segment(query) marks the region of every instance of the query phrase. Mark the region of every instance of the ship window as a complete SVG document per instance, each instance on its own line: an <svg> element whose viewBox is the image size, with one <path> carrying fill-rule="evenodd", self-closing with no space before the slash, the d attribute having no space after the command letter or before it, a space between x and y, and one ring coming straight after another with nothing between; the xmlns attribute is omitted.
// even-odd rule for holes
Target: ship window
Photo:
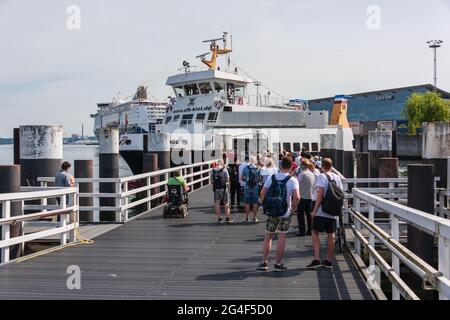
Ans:
<svg viewBox="0 0 450 320"><path fill-rule="evenodd" d="M183 88L183 86L179 85L181 86L175 86L174 89L176 97L181 98L185 96L185 92Z"/></svg>
<svg viewBox="0 0 450 320"><path fill-rule="evenodd" d="M206 115L204 114L206 113L200 113L198 114L197 114L196 118L196 122L202 123L204 120Z"/></svg>
<svg viewBox="0 0 450 320"><path fill-rule="evenodd" d="M319 148L318 143L312 143L312 152L318 152L319 150Z"/></svg>
<svg viewBox="0 0 450 320"><path fill-rule="evenodd" d="M291 143L287 142L289 143L283 143L283 150L287 151L291 151Z"/></svg>
<svg viewBox="0 0 450 320"><path fill-rule="evenodd" d="M170 115L169 117L167 117L165 124L166 122L166 124L170 122L172 118Z"/></svg>
<svg viewBox="0 0 450 320"><path fill-rule="evenodd" d="M214 84L215 88L215 91L218 93L223 92L225 90L225 86L224 83L215 82Z"/></svg>
<svg viewBox="0 0 450 320"><path fill-rule="evenodd" d="M241 85L236 85L235 88L235 96L238 97L244 97L245 95L245 86Z"/></svg>
<svg viewBox="0 0 450 320"><path fill-rule="evenodd" d="M301 150L300 143L293 143L293 151L296 152L300 152Z"/></svg>
<svg viewBox="0 0 450 320"><path fill-rule="evenodd" d="M191 84L188 84L184 86L185 90L187 96L197 95L199 94L199 90L197 84L195 83Z"/></svg>
<svg viewBox="0 0 450 320"><path fill-rule="evenodd" d="M212 113L209 113L208 117L208 121L215 122L217 120L218 114L219 113L214 112L210 112Z"/></svg>
<svg viewBox="0 0 450 320"><path fill-rule="evenodd" d="M199 83L200 91L201 94L208 94L212 92L212 88L210 83L208 82L204 83Z"/></svg>
<svg viewBox="0 0 450 320"><path fill-rule="evenodd" d="M227 94L230 96L234 96L235 92L235 85L232 83L227 83Z"/></svg>
<svg viewBox="0 0 450 320"><path fill-rule="evenodd" d="M308 143L303 143L303 147L305 150L305 151L309 152L310 150L310 144Z"/></svg>
<svg viewBox="0 0 450 320"><path fill-rule="evenodd" d="M187 115L183 115L181 122L181 126L192 124L193 114L185 114Z"/></svg>
<svg viewBox="0 0 450 320"><path fill-rule="evenodd" d="M178 122L178 121L180 117L180 115L176 115L175 117L174 115L173 122Z"/></svg>

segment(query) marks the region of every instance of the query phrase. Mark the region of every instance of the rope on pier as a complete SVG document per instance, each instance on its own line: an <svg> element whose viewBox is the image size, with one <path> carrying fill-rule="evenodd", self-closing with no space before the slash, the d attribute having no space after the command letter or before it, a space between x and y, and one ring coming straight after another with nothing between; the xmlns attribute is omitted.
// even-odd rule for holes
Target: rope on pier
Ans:
<svg viewBox="0 0 450 320"><path fill-rule="evenodd" d="M60 246L37 252L37 253L29 255L29 256L22 258L16 260L16 263L19 263L33 259L47 254L55 252L60 251L69 247L72 247L80 245L86 245L93 244L94 240L86 238L82 236L79 230L79 226L76 226L75 231L75 242L70 243ZM76 221L76 213L72 212L71 216L72 216L73 221Z"/></svg>

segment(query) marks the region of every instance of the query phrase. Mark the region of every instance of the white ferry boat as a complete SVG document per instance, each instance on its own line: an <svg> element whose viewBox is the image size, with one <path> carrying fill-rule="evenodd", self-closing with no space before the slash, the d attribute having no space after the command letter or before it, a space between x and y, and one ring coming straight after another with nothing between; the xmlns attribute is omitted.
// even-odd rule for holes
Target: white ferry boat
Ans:
<svg viewBox="0 0 450 320"><path fill-rule="evenodd" d="M276 153L283 149L299 153L303 148L313 154L326 154L330 149L337 154L336 158L343 164L346 158L353 157L353 134L347 120L347 99L343 96L337 97L333 110L333 114L330 121L328 111L309 111L306 104L299 100L286 101L267 95L250 96L248 91L251 85L256 85L257 92L261 83L241 74L239 68L231 67L229 62L222 68L217 64L220 55L229 55L232 51L227 45L227 33L221 38L204 41L210 43L210 53L198 56L207 69L191 68L189 63L183 62L181 73L168 77L166 84L172 87L175 96L170 103L163 123L156 125L152 131L147 134L127 134L128 144L121 144L121 154L133 153L135 163L142 161L144 152L155 152L146 146L155 146L154 141L161 141L161 135L170 140L170 150L175 157L171 157L171 166L204 161L218 157L218 152L237 152L241 162L246 155L267 152ZM212 54L210 59L205 58L208 54ZM218 45L222 41L223 46Z"/></svg>

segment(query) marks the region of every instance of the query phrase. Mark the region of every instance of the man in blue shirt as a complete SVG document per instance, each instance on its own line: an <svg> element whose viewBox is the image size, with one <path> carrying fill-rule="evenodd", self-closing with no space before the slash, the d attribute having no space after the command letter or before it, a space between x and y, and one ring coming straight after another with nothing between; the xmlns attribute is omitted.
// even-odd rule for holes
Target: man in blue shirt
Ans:
<svg viewBox="0 0 450 320"><path fill-rule="evenodd" d="M243 172L241 176L241 181L244 185L244 199L245 215L244 222L249 222L250 211L253 211L253 221L258 222L256 216L258 211L259 205L259 183L261 179L260 170L256 165L256 158L252 155L249 159L249 164L243 168Z"/></svg>

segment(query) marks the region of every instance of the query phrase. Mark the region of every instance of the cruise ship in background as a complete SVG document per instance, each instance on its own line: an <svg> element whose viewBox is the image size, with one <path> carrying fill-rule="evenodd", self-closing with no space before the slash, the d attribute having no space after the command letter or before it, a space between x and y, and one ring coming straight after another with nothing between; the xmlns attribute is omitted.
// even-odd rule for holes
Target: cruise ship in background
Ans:
<svg viewBox="0 0 450 320"><path fill-rule="evenodd" d="M137 158L132 149L143 149L142 141L139 145L131 145L132 142L136 143L136 139L132 140L128 139L128 135L135 135L142 136L146 134L154 132L157 125L162 123L165 117L168 106L168 102L160 102L155 99L151 100L149 98L148 88L144 86L139 86L134 95L129 101L119 98L115 98L110 102L97 104L98 109L96 114L90 115L94 119L94 132L97 137L101 128L108 127L118 127L121 135L121 141L125 141L121 150L121 154L124 159L129 165L134 174L142 172L142 165L139 154Z"/></svg>

